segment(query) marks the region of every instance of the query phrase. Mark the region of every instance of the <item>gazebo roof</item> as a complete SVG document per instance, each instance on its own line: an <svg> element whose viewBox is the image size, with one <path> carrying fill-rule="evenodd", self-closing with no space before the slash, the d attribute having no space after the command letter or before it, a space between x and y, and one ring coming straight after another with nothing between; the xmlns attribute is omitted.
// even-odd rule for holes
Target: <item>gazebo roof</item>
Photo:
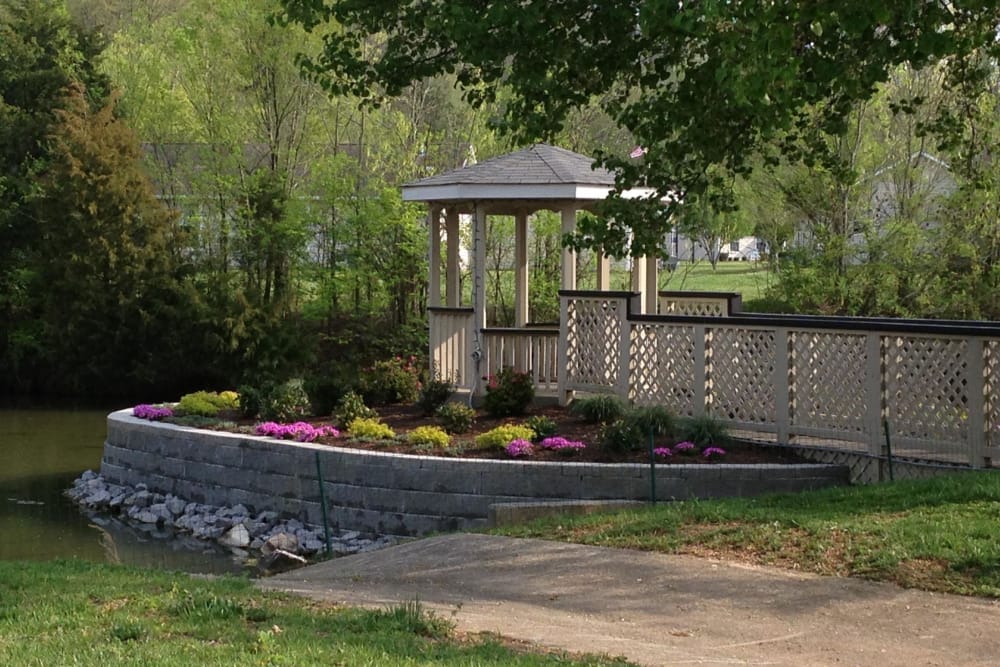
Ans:
<svg viewBox="0 0 1000 667"><path fill-rule="evenodd" d="M614 185L614 175L605 169L593 166L593 158L547 144L536 144L525 149L492 158L480 163L411 182L402 186L402 197L404 201L449 202L455 203L490 200L553 201L567 201L594 202L605 198Z"/></svg>

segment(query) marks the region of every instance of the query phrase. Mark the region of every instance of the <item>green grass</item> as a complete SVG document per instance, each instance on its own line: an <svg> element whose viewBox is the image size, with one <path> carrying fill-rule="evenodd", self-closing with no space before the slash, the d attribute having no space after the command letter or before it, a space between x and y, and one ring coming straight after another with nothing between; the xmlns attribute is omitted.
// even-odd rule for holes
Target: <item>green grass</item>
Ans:
<svg viewBox="0 0 1000 667"><path fill-rule="evenodd" d="M829 489L815 492L744 499L677 502L617 513L556 518L496 531L507 535L553 539L595 545L718 557L788 567L820 573L893 582L912 588L1000 598L1000 471L952 475L928 480Z"/></svg>
<svg viewBox="0 0 1000 667"><path fill-rule="evenodd" d="M741 261L735 262L719 262L715 271L707 260L695 262L680 262L676 270L672 272L661 271L659 284L660 290L679 291L716 291L741 293L744 301L760 298L766 288L777 278L767 270L767 263Z"/></svg>
<svg viewBox="0 0 1000 667"><path fill-rule="evenodd" d="M627 665L623 662L593 657L574 659L562 654L534 654L511 649L490 638L459 638L452 635L449 621L429 614L415 604L374 611L328 607L296 597L259 592L245 579L205 580L174 574L71 561L47 563L0 562L0 665L156 665L161 666L268 665Z"/></svg>

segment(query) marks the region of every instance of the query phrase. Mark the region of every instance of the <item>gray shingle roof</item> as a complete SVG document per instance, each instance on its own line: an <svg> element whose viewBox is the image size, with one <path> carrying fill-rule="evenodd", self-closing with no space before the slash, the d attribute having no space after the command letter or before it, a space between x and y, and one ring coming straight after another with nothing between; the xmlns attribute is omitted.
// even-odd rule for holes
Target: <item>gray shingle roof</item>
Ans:
<svg viewBox="0 0 1000 667"><path fill-rule="evenodd" d="M436 175L405 184L403 188L416 187L457 185L555 185L568 184L610 187L614 185L614 175L602 168L592 168L593 158L561 148L545 144L536 144L528 148L492 158L477 164Z"/></svg>

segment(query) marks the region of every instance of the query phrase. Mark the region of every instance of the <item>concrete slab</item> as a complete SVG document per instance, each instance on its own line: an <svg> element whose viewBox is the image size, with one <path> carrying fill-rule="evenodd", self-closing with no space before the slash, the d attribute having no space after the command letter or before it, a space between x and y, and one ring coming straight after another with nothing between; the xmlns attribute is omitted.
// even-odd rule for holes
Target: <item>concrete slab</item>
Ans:
<svg viewBox="0 0 1000 667"><path fill-rule="evenodd" d="M417 599L441 615L452 618L462 632L488 631L554 648L621 656L643 665L740 665L983 666L1000 664L1000 605L995 601L906 590L895 586L681 556L471 534L454 534L414 541L379 551L329 561L260 581L261 588L289 591L332 602L364 606L386 606Z"/></svg>

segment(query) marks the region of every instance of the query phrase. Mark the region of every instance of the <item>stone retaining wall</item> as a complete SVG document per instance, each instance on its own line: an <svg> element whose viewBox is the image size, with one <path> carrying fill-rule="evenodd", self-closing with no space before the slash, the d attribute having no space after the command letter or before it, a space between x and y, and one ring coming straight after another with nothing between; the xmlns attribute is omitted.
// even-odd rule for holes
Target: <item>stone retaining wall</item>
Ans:
<svg viewBox="0 0 1000 667"><path fill-rule="evenodd" d="M578 500L648 500L650 493L649 466L634 464L559 463L466 459L404 455L345 449L252 436L202 430L136 419L125 409L109 415L101 475L110 482L133 485L143 482L152 490L211 505L245 505L258 511L270 510L311 523L323 522L315 458L319 452L330 524L337 528L403 536L475 528L487 525L491 504ZM792 492L848 483L848 470L845 466L816 464L782 465L657 465L657 495L660 500L753 495L772 491Z"/></svg>

